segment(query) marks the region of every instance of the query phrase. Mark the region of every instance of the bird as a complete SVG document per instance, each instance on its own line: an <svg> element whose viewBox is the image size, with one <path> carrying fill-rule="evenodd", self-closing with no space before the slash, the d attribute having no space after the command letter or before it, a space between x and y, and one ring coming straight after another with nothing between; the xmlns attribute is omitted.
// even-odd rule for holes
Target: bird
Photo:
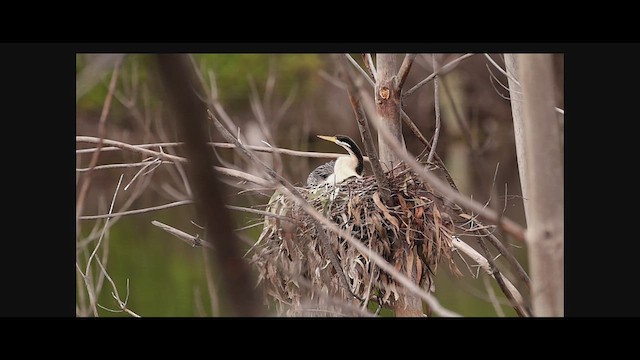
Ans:
<svg viewBox="0 0 640 360"><path fill-rule="evenodd" d="M341 156L336 159L319 166L310 173L307 179L307 186L318 186L327 184L336 185L351 177L361 178L364 173L364 162L361 150L355 142L349 137L345 135L326 136L322 135L316 135L320 138L334 143L346 149L350 156Z"/></svg>

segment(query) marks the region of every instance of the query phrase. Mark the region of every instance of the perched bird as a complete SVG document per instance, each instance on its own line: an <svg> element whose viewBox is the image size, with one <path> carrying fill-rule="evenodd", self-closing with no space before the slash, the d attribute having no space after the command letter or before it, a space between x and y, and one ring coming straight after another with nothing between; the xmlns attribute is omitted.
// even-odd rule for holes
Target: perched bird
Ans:
<svg viewBox="0 0 640 360"><path fill-rule="evenodd" d="M310 173L307 179L307 186L317 186L327 184L336 185L353 176L361 178L364 172L364 162L362 154L356 143L349 137L344 135L328 136L317 135L320 138L332 142L345 148L348 152L350 156L342 156L334 160L319 166Z"/></svg>

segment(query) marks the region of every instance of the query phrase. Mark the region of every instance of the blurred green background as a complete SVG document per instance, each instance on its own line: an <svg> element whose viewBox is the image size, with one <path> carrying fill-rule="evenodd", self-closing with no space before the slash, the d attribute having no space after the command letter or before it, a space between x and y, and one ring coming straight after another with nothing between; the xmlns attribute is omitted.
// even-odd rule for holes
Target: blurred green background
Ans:
<svg viewBox="0 0 640 360"><path fill-rule="evenodd" d="M271 139L277 146L299 150L338 152L337 148L316 140L315 135L343 133L360 139L346 92L337 81L337 69L330 54L194 54L193 59L207 85L215 79L218 95L225 109L251 144L264 146L261 140ZM216 299L212 303L208 289L204 255L201 248L191 246L151 224L154 219L192 234L204 234L192 221L197 222L193 206L187 205L148 213L124 216L112 221L97 254L106 260L105 265L123 300L129 283L127 307L143 317L211 316L220 314ZM464 140L453 114L454 107L447 97L441 100L443 128L438 150L461 190L480 201L487 201L505 211L505 215L525 226L515 154L510 104L491 81L486 58L476 55L464 61L453 71L442 77L460 113L468 120L473 139L478 145L472 150ZM150 55L137 54L124 56L106 126L106 138L133 144L153 143L176 138L166 106L159 100L153 60ZM106 97L114 63L103 60L104 55L78 54L76 58L77 85L84 91L77 97L76 135L98 136L98 121ZM497 316L494 307L489 301L482 273L476 280L461 262L462 278L454 278L445 266L440 267L436 279L436 296L444 306L465 316ZM174 166L167 164L137 178L128 190L120 189L116 198L114 213L127 203L129 210L164 204L188 195ZM96 170L84 203L83 215L105 214L119 178L123 174L122 187L131 181L140 167ZM428 139L432 136L435 125L432 83L420 89L404 103L404 108ZM324 160L283 156L281 173L296 184L301 185L309 172ZM228 187L227 204L243 206L266 204L270 193L259 195ZM407 81L409 87L432 73L431 54L421 54L417 58ZM144 155L126 151L110 151L101 153L98 165L144 161ZM84 284L77 272L77 316L91 316ZM118 307L111 294L111 285L104 279L98 300L102 306L113 309ZM78 265L84 270L87 258L98 242L96 236L88 244L77 246ZM81 220L78 242L82 244L96 224L101 229L105 220ZM233 212L236 229L257 223L261 220L256 215ZM507 317L516 315L492 279L489 283L502 304L500 308ZM417 155L424 148L405 126L404 133L409 151ZM526 270L527 266L526 249L516 244L510 247ZM243 166L232 150L218 149L221 159ZM76 154L77 169L89 167L91 153ZM262 227L258 225L239 232L254 242ZM99 308L98 316L131 316L121 312L112 312ZM439 62L446 63L462 54L438 54ZM77 170L77 196L87 173ZM212 141L223 141L215 130L210 130ZM90 148L96 144L77 143L77 149ZM494 70L492 75L505 84L507 80ZM214 266L211 270L211 281L218 284ZM560 54L556 60L558 73L562 74ZM180 147L162 149L180 154ZM558 82L558 94L563 95L562 83ZM499 55L493 54L494 59L504 65ZM383 310L382 316L392 315L391 311ZM263 155L266 162L274 160L268 155ZM360 54L352 54L361 63ZM474 275L478 268L470 266Z"/></svg>

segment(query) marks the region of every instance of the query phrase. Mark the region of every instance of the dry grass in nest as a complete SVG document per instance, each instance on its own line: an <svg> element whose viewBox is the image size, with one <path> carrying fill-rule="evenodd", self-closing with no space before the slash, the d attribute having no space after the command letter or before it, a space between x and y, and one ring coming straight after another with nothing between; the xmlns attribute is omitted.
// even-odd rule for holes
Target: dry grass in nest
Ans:
<svg viewBox="0 0 640 360"><path fill-rule="evenodd" d="M335 192L333 187L322 188L315 192L304 188L299 189L312 206L387 260L405 275L414 274L418 284L426 290L434 291L433 277L441 261L447 262L449 270L457 275L461 275L453 260L452 238L455 233L455 225L450 214L454 211L412 172L405 170L389 178L394 207L388 208L382 202L373 176L349 180L339 185L339 191ZM290 199L277 193L271 198L267 211L292 218L293 222L273 217L266 217L263 231L256 245L252 250L252 260L259 272L259 278L269 298L274 300L279 315L302 315L319 316L324 314L310 311L308 304L313 303L324 309L335 309L336 298L356 305L363 305L342 286L336 272L318 239L316 223ZM394 279L338 235L327 232L332 247L345 274L352 293L363 299L376 300L381 306L392 306L399 297L399 286Z"/></svg>

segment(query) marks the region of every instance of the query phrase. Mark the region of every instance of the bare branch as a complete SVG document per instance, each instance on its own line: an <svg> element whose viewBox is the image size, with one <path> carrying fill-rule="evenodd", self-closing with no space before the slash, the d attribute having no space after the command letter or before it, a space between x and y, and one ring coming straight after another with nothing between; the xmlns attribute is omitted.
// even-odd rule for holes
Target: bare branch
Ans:
<svg viewBox="0 0 640 360"><path fill-rule="evenodd" d="M455 238L453 242L452 241L454 247L469 257L481 267L487 274L496 279L495 275L492 270L492 268L487 258L483 256L474 249L459 238ZM510 281L505 277L503 277L504 285L508 292L517 302L521 307L524 307L524 300L520 293Z"/></svg>
<svg viewBox="0 0 640 360"><path fill-rule="evenodd" d="M279 153L284 155L313 158L324 158L333 159L345 155L340 153L310 152L274 147L268 147L248 145L244 145L247 149L259 152L274 153ZM118 146L105 147L101 149L101 152L126 149L136 151L139 149L147 149L157 147L171 147L185 145L180 142L171 142L144 144L133 145L119 142L113 140L105 139L105 143L111 143L118 144ZM98 143L100 138L87 136L76 136L76 142ZM215 142L209 142L208 145L219 148L231 149L236 148L236 144ZM89 148L85 149L77 149L75 154L95 152L98 148ZM153 151L151 153L143 152L147 154L159 154ZM368 157L364 157L365 161L369 161ZM187 159L181 158L184 160L178 160L183 162ZM175 160L180 157L174 157ZM80 171L86 171L84 168Z"/></svg>
<svg viewBox="0 0 640 360"><path fill-rule="evenodd" d="M108 219L113 217L129 215L145 213L151 212L184 205L193 204L193 200L182 200L177 202L140 209L100 215L92 215L80 216L79 219L82 220Z"/></svg>
<svg viewBox="0 0 640 360"><path fill-rule="evenodd" d="M440 115L439 92L439 77L436 76L434 79L434 101L436 121L436 126L435 131L433 137L431 149L427 159L427 163L431 163L433 159L439 138L440 130L441 126ZM439 69L439 65L436 59L435 54L432 54L433 65L434 69L434 73L438 73Z"/></svg>
<svg viewBox="0 0 640 360"><path fill-rule="evenodd" d="M513 82L520 87L520 84L516 78L510 73L506 71L491 58L489 54L485 53L484 54L484 55L491 63L495 68L507 77L510 82L512 81Z"/></svg>
<svg viewBox="0 0 640 360"><path fill-rule="evenodd" d="M350 54L344 54L347 58L353 65L367 80L371 86L375 87L375 84L373 80L369 76L366 72L356 61Z"/></svg>
<svg viewBox="0 0 640 360"><path fill-rule="evenodd" d="M364 63L375 83L376 81L377 83L377 73L374 63L373 65L373 61L371 53L366 53L364 56Z"/></svg>
<svg viewBox="0 0 640 360"><path fill-rule="evenodd" d="M100 149L103 145L103 139L106 134L105 124L108 116L119 72L122 62L122 56L116 60L116 62L112 74L107 95L104 102L98 125L98 133L99 141L97 146L98 150L93 154L90 163L89 168L94 168L97 164L100 152ZM76 203L76 236L80 236L79 220L78 218L82 212L84 205L84 201L92 180L92 171L88 171L79 192Z"/></svg>
<svg viewBox="0 0 640 360"><path fill-rule="evenodd" d="M165 224L159 221L153 220L151 224L167 232L183 241L189 245L193 247L197 246L201 246L205 247L209 249L214 249L213 245L207 241L203 241L199 236L194 236L175 228Z"/></svg>
<svg viewBox="0 0 640 360"><path fill-rule="evenodd" d="M398 72L397 79L397 89L402 89L403 86L406 80L409 73L414 60L416 56L416 54L406 54L406 55L400 68Z"/></svg>
<svg viewBox="0 0 640 360"><path fill-rule="evenodd" d="M498 300L496 296L495 292L492 286L489 281L487 276L483 276L482 279L490 301L495 310L497 315L500 317L505 317L504 311L502 309L501 305Z"/></svg>
<svg viewBox="0 0 640 360"><path fill-rule="evenodd" d="M459 62L476 54L468 53L464 55L455 59L448 63L437 71L433 73L410 89L404 92L403 93L402 97L405 98L409 96L414 92L437 76L438 75L443 75L447 73L455 68Z"/></svg>
<svg viewBox="0 0 640 360"><path fill-rule="evenodd" d="M104 139L103 143L123 149L127 149L156 157L161 159L184 163L188 161L185 158L151 150L133 145L113 140ZM270 186L272 185L265 180L250 174L237 170L215 166L214 169L221 174L238 178L245 180L264 186ZM96 138L83 136L76 136L76 141L85 142L93 142Z"/></svg>

